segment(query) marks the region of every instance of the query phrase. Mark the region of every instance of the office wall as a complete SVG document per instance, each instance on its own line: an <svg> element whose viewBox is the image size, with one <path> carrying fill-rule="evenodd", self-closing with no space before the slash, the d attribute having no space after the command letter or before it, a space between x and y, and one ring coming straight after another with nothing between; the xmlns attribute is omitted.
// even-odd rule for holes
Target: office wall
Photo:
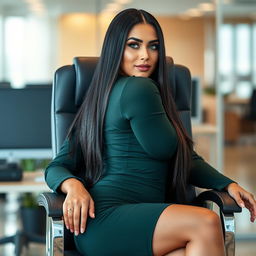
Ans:
<svg viewBox="0 0 256 256"><path fill-rule="evenodd" d="M98 16L86 14L67 14L60 17L58 24L59 35L58 60L57 62L59 66L71 63L74 56L99 56L103 39L107 28L113 16ZM196 18L188 20L183 20L179 18L164 16L157 17L163 30L166 43L166 49L167 55L172 56L175 62L189 67L193 75L204 77L204 20L201 18Z"/></svg>
<svg viewBox="0 0 256 256"><path fill-rule="evenodd" d="M57 65L60 66L72 63L73 56L93 56L98 55L96 32L96 16L92 14L67 14L59 17L58 23L58 39Z"/></svg>
<svg viewBox="0 0 256 256"><path fill-rule="evenodd" d="M157 17L160 24L163 30L164 34L166 47L166 51L167 55L172 56L175 62L175 63L182 64L188 67L193 75L197 76L204 77L204 20L201 18L196 18L185 20L180 18L166 17Z"/></svg>

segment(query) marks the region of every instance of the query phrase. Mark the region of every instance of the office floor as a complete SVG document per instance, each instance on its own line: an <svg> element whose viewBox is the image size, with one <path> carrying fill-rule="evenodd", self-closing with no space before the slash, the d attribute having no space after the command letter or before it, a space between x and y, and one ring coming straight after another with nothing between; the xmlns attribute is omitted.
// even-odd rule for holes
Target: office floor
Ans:
<svg viewBox="0 0 256 256"><path fill-rule="evenodd" d="M225 147L225 174L236 180L247 189L256 195L256 141L246 138L236 145L230 145ZM256 256L256 223L252 225L249 221L248 210L243 210L242 214L236 215L236 231L238 239L236 243L236 256ZM0 237L4 235L13 235L20 226L20 221L16 214L18 205L15 198L10 198L9 204L5 204L3 200L0 199ZM30 244L29 249L24 248L22 256L45 256L45 247L42 245ZM0 256L14 256L14 249L12 244L4 246L0 244ZM207 148L209 144L205 141L200 140L201 147L198 147L198 151L207 159Z"/></svg>

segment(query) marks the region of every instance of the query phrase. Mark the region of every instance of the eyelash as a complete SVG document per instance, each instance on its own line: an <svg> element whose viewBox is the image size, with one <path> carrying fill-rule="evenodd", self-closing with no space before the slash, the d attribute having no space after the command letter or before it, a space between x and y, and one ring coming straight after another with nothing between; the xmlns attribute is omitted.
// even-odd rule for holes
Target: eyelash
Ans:
<svg viewBox="0 0 256 256"><path fill-rule="evenodd" d="M134 49L138 49L139 47L139 43L131 42L132 43L128 43L127 45L132 48ZM149 47L151 50L155 50L154 51L159 49L159 44L153 44L149 45Z"/></svg>

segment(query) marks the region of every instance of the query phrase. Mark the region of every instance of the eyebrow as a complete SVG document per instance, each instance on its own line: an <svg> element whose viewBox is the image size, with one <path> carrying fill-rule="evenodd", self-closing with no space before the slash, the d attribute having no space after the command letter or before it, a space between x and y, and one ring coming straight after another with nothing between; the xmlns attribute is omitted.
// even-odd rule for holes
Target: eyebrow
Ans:
<svg viewBox="0 0 256 256"><path fill-rule="evenodd" d="M127 41L132 40L142 43L143 41L143 40L133 37L131 37L127 39ZM159 42L159 40L157 39L153 40L150 40L149 43Z"/></svg>

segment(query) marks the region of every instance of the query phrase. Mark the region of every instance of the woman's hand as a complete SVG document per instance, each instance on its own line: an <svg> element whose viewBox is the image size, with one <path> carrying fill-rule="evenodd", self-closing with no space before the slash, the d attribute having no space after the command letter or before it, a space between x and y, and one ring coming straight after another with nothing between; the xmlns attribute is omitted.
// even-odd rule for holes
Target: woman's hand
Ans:
<svg viewBox="0 0 256 256"><path fill-rule="evenodd" d="M76 236L80 233L84 233L85 230L88 213L91 218L95 218L94 202L92 198L81 182L78 179L71 178L64 181L61 186L61 190L66 193L66 197L63 206L63 215L65 224L67 229L68 229L73 233L74 231Z"/></svg>
<svg viewBox="0 0 256 256"><path fill-rule="evenodd" d="M251 222L254 222L256 218L256 202L253 195L241 187L236 183L230 183L226 188L227 191L232 198L234 198L237 203L240 207L245 208L245 207L250 211L251 219L250 217Z"/></svg>

